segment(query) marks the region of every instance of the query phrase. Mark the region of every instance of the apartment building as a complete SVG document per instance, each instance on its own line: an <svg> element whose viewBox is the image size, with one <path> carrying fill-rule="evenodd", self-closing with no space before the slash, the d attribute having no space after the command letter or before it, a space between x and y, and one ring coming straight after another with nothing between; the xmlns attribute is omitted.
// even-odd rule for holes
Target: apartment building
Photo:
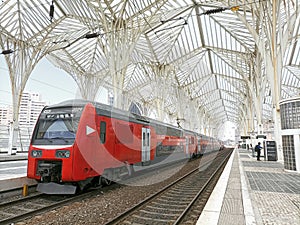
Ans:
<svg viewBox="0 0 300 225"><path fill-rule="evenodd" d="M19 122L19 126L22 128L33 128L40 113L43 108L46 104L45 102L41 100L41 97L39 93L34 93L24 92L22 96L20 105Z"/></svg>
<svg viewBox="0 0 300 225"><path fill-rule="evenodd" d="M29 144L33 128L34 128L37 119L41 111L46 104L46 102L42 101L39 93L28 92L24 92L22 96L20 104L19 119L19 129L17 142L19 142L17 146L19 151L27 151ZM9 133L9 128L13 117L12 114L12 106L0 106L0 152L6 151L8 147Z"/></svg>
<svg viewBox="0 0 300 225"><path fill-rule="evenodd" d="M10 121L12 121L12 106L4 106L0 107L0 125L3 126L9 126Z"/></svg>

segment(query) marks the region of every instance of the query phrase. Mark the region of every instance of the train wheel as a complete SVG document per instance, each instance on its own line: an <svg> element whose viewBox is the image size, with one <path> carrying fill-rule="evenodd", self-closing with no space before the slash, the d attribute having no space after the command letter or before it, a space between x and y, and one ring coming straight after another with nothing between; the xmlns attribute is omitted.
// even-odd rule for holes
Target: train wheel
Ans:
<svg viewBox="0 0 300 225"><path fill-rule="evenodd" d="M101 188L103 186L101 178L101 176L96 176L98 177L94 177L94 179L92 181L92 187L96 188L100 187Z"/></svg>
<svg viewBox="0 0 300 225"><path fill-rule="evenodd" d="M111 185L112 181L111 180L104 177L99 178L101 179L101 184L106 185L104 186L108 186Z"/></svg>

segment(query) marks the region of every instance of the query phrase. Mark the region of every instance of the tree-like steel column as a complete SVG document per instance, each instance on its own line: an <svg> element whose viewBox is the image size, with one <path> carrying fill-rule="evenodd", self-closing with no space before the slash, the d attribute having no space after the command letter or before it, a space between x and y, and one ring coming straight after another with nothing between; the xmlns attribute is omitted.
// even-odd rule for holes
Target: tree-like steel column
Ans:
<svg viewBox="0 0 300 225"><path fill-rule="evenodd" d="M155 106L157 113L157 117L160 121L164 121L164 117L165 117L167 113L165 110L165 103L168 98L172 95L172 86L171 86L173 82L174 68L172 65L167 64L163 64L153 63L151 66L154 76L152 81L151 79L151 84L153 93L155 96Z"/></svg>
<svg viewBox="0 0 300 225"><path fill-rule="evenodd" d="M278 160L283 160L282 141L280 133L281 127L280 113L279 102L281 98L281 81L283 65L283 55L287 48L289 42L293 34L294 26L296 20L299 15L299 3L297 6L297 1L288 1L279 0L275 1L272 1L272 4L267 2L265 6L266 10L266 21L265 28L266 44L270 48L264 48L260 50L265 50L264 55L268 79L270 83L273 103L274 109L273 120L274 118L274 124L275 138L277 142L278 156ZM284 22L281 18L285 18Z"/></svg>
<svg viewBox="0 0 300 225"><path fill-rule="evenodd" d="M21 98L26 84L30 75L32 71L35 67L38 62L44 57L44 53L41 49L41 45L34 48L31 45L24 41L19 40L15 40L7 36L1 35L0 44L2 49L10 49L11 53L5 55L5 59L8 67L11 85L12 95L13 112L13 116L10 131L10 139L9 143L8 154L12 154L12 148L16 147L19 128L18 126L19 122L19 114Z"/></svg>
<svg viewBox="0 0 300 225"><path fill-rule="evenodd" d="M107 39L107 45L104 52L107 57L108 67L110 75L112 79L113 90L114 100L114 106L121 109L125 109L126 107L123 101L123 94L124 80L126 73L127 68L131 59L130 58L135 46L137 40L140 34L139 32L133 30L129 30L128 27L129 26L133 27L133 21L129 20L124 20L120 17L114 19L111 21L107 21L106 26L107 24L106 30L108 31L105 35Z"/></svg>
<svg viewBox="0 0 300 225"><path fill-rule="evenodd" d="M184 127L187 119L189 118L185 118L185 111L188 106L187 97L188 99L186 92L181 87L177 87L175 95L176 95L177 100L178 100L176 105L177 111L177 123L182 127Z"/></svg>
<svg viewBox="0 0 300 225"><path fill-rule="evenodd" d="M78 86L81 98L92 101L95 101L98 92L101 86L107 86L106 84L110 82L107 69L103 69L100 71L96 71L91 69L89 70L80 66L80 63L78 62L68 54L70 58L67 60L63 60L58 57L62 55L67 53L61 50L59 51L50 53L47 57L54 65L62 69L68 73L74 80ZM100 64L99 62L92 60L96 64ZM88 65L91 67L94 65Z"/></svg>
<svg viewBox="0 0 300 225"><path fill-rule="evenodd" d="M189 114L190 128L192 131L199 132L199 128L201 124L199 116L199 110L198 106L197 106L195 101L191 100L190 101L190 110L188 112Z"/></svg>
<svg viewBox="0 0 300 225"><path fill-rule="evenodd" d="M274 108L274 122L275 138L277 141L277 148L279 151L279 160L282 160L282 147L280 133L280 121L279 102L281 98L281 79L283 64L283 54L287 48L287 46L293 32L295 22L299 13L299 5L297 5L297 1L292 0L290 1L277 0L275 1L264 1L254 5L256 13L253 14L253 21L256 21L257 26L263 29L254 29L245 19L241 14L238 14L239 19L244 22L253 37L260 55L261 54L265 64L267 79L270 84L273 104Z"/></svg>
<svg viewBox="0 0 300 225"><path fill-rule="evenodd" d="M72 75L72 76L75 80L80 90L80 92L82 96L82 98L87 100L94 101L96 97L100 87L103 86L105 76L103 75L104 76L99 75L99 73L92 74L86 73L87 74L77 75L76 76Z"/></svg>
<svg viewBox="0 0 300 225"><path fill-rule="evenodd" d="M256 118L257 128L258 128L257 133L260 134L262 133L261 127L262 129L263 119L262 117L263 113L263 99L266 86L267 83L265 75L262 73L263 69L262 60L263 62L262 56L258 50L256 50L254 55L253 62L252 64L251 62L251 75L253 75L253 79L251 79L249 87L249 93L252 97L252 102L254 106Z"/></svg>
<svg viewBox="0 0 300 225"><path fill-rule="evenodd" d="M16 146L17 139L20 103L25 86L31 73L37 64L44 56L50 52L56 39L54 30L64 17L64 14L54 13L54 8L53 1L49 13L44 4L40 5L32 1L3 1L0 5L1 14L0 21L1 34L0 45L3 55L5 52L5 59L8 67L12 92L13 114L13 120L11 126L12 131L9 143L8 155L12 153L12 147ZM51 21L55 15L55 21Z"/></svg>

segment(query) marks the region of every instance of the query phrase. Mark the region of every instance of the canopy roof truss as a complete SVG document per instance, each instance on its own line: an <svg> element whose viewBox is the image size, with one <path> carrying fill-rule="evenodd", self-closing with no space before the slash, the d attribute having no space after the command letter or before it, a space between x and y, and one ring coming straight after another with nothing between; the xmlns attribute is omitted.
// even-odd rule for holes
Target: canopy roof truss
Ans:
<svg viewBox="0 0 300 225"><path fill-rule="evenodd" d="M6 0L0 4L1 51L11 49L13 54L18 52L18 43L23 42L26 48L38 48L48 56L55 65L65 70L77 80L79 76L99 76L101 85L113 89L114 85L111 64L112 56L118 54L118 48L125 46L132 51L127 65L119 65L118 69L125 69L126 73L122 81L123 92L128 98L137 102L150 104L164 95L153 92L153 84L163 78L169 92L165 96L165 111L169 114L176 114L177 106L176 89L183 89L188 99L192 101L218 124L228 120L238 124L244 119L246 105L255 100L249 94L249 90L259 91L257 87L251 87L253 80L268 82L264 66L253 68L257 64L253 62L258 54L258 43L267 37L272 24L267 24L267 18L271 15L272 1L266 0L207 1L203 0L149 0L145 1L131 0L124 1L116 0L106 1L86 0L22 0L18 1ZM283 68L281 78L281 99L300 95L300 82L299 1L293 0L286 1L281 0L279 13L281 23L276 28L280 31L286 29L290 16L297 14L291 38L283 55ZM269 110L272 103L272 97L269 93L269 85L265 85L263 99L270 107L264 107L263 117L267 119L271 116ZM168 74L162 75L157 72L157 68L168 67ZM267 50L271 47L265 44ZM7 59L11 56L6 54Z"/></svg>

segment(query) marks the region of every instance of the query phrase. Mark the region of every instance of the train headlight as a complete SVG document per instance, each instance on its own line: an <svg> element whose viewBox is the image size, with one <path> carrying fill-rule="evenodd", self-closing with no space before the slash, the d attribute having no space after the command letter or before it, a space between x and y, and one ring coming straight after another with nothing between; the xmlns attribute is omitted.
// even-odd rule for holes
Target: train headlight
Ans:
<svg viewBox="0 0 300 225"><path fill-rule="evenodd" d="M70 156L70 151L68 150L57 150L55 156L56 154L56 158L69 158Z"/></svg>
<svg viewBox="0 0 300 225"><path fill-rule="evenodd" d="M31 156L35 158L40 157L42 157L42 150L32 150L31 155Z"/></svg>

